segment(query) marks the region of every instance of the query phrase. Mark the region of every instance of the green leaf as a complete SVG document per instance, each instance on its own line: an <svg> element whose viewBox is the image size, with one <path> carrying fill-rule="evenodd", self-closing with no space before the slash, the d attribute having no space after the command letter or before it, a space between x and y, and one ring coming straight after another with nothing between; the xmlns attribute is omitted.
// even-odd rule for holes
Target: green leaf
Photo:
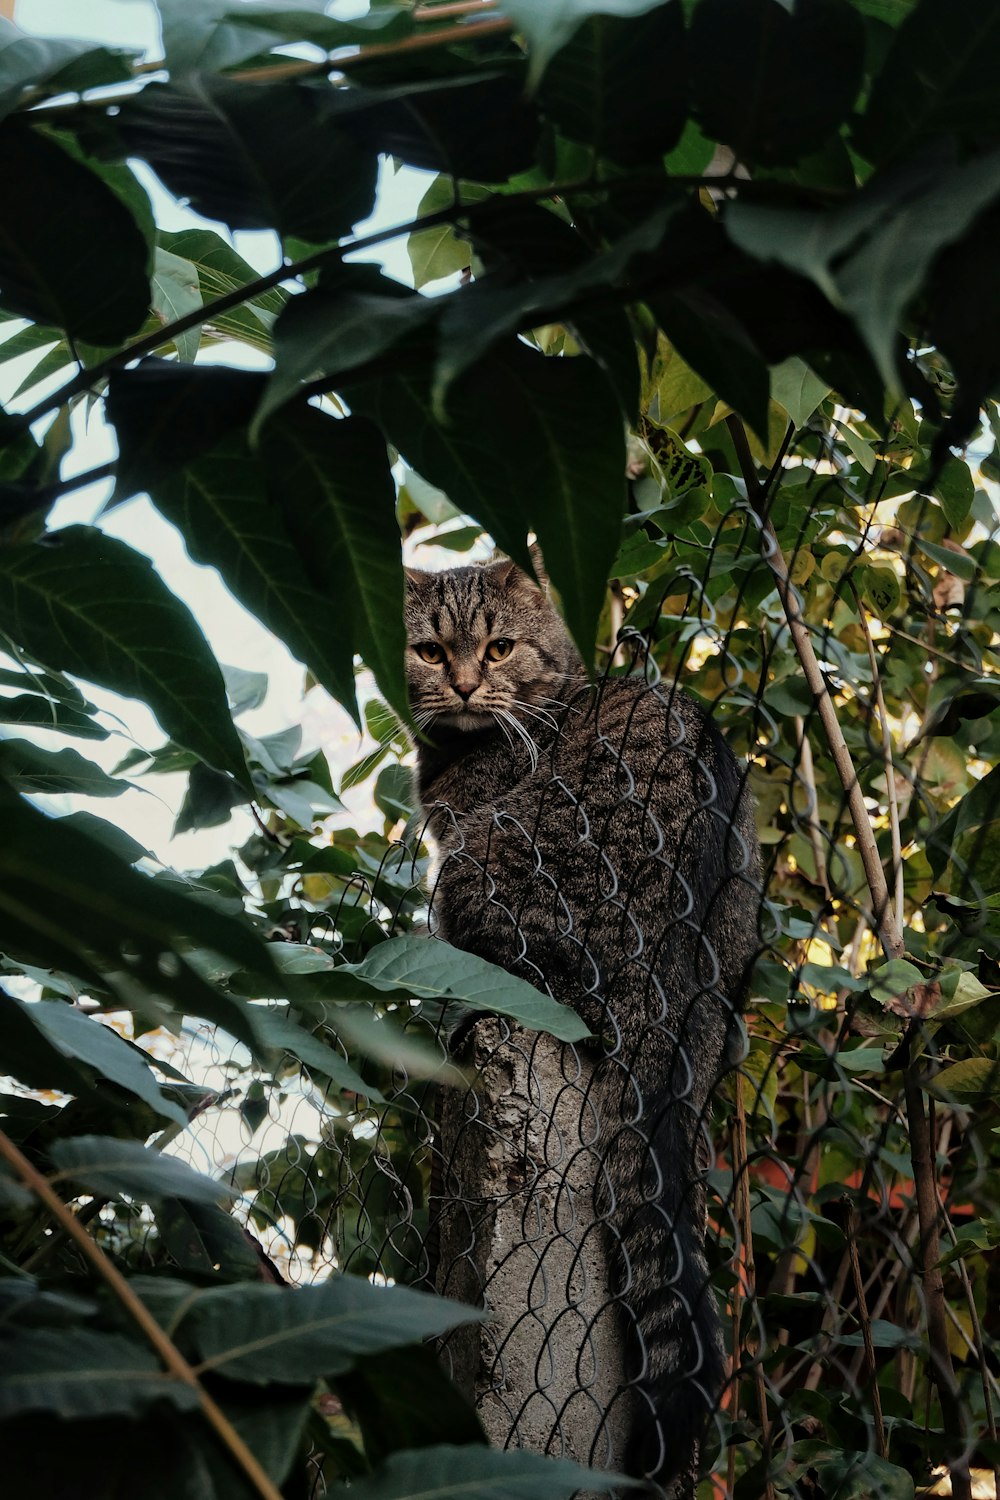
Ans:
<svg viewBox="0 0 1000 1500"><path fill-rule="evenodd" d="M15 739L0 739L0 775L16 790L30 794L72 793L83 796L117 796L129 789L128 783L111 777L100 767L69 747L56 751L42 749L28 741Z"/></svg>
<svg viewBox="0 0 1000 1500"><path fill-rule="evenodd" d="M741 200L728 207L724 225L736 245L765 261L775 261L812 279L836 307L843 309L854 321L889 389L900 390L898 325L905 309L920 288L937 254L958 239L979 213L1000 195L1000 151L957 165L953 162L924 161L890 177L874 178L847 205L828 211L773 207Z"/></svg>
<svg viewBox="0 0 1000 1500"><path fill-rule="evenodd" d="M586 661L590 659L596 624L604 599L606 578L617 554L624 497L624 435L618 402L600 370L588 358L548 359L515 341L495 349L451 389L446 422L435 415L429 372L396 372L370 385L348 388L352 407L369 411L411 466L444 491L461 511L477 518L510 556L528 568L527 532L534 529L569 627ZM524 453L533 455L530 465L521 460Z"/></svg>
<svg viewBox="0 0 1000 1500"><path fill-rule="evenodd" d="M267 386L250 434L257 437L265 421L295 395L304 382L325 375L333 387L344 374L360 369L392 349L404 349L441 315L440 300L416 296L369 265L344 267L319 288L291 300L276 324L274 335L276 369Z"/></svg>
<svg viewBox="0 0 1000 1500"><path fill-rule="evenodd" d="M983 1057L971 1057L941 1068L924 1086L937 1098L947 1101L955 1100L967 1102L972 1099L995 1100L1000 1079L1000 1064L994 1059Z"/></svg>
<svg viewBox="0 0 1000 1500"><path fill-rule="evenodd" d="M0 723L13 724L26 728L57 729L63 733L96 740L106 740L110 733L92 717L93 704L85 711L67 703L33 693L23 693L12 697L0 697Z"/></svg>
<svg viewBox="0 0 1000 1500"><path fill-rule="evenodd" d="M567 43L578 29L590 16L603 15L623 17L641 15L661 5L664 0L548 0L544 6L537 5L534 0L502 0L498 8L510 17L516 29L524 34L529 44L529 64L528 87L533 88L539 81L553 56Z"/></svg>
<svg viewBox="0 0 1000 1500"><path fill-rule="evenodd" d="M152 308L165 324L175 322L203 305L199 277L195 267L178 256L158 246L151 278ZM201 336L200 327L196 327L174 337L179 359L192 363L198 352Z"/></svg>
<svg viewBox="0 0 1000 1500"><path fill-rule="evenodd" d="M376 1465L400 1449L431 1447L447 1440L464 1444L486 1444L487 1439L477 1414L443 1367L439 1356L432 1346L417 1344L360 1359L348 1378L340 1381L338 1390L347 1411L361 1426L366 1455Z"/></svg>
<svg viewBox="0 0 1000 1500"><path fill-rule="evenodd" d="M869 990L874 999L884 1004L903 995L911 986L925 983L925 974L908 960L894 959L871 972Z"/></svg>
<svg viewBox="0 0 1000 1500"><path fill-rule="evenodd" d="M154 1350L119 1335L69 1327L54 1329L32 1328L30 1337L6 1337L0 1366L0 1401L5 1417L34 1412L54 1412L67 1419L133 1416L165 1401L185 1411L198 1407L198 1393L193 1387L162 1370Z"/></svg>
<svg viewBox="0 0 1000 1500"><path fill-rule="evenodd" d="M901 598L901 586L895 571L889 567L865 566L861 571L860 580L862 596L880 619L889 619L898 608Z"/></svg>
<svg viewBox="0 0 1000 1500"><path fill-rule="evenodd" d="M731 147L737 160L771 165L792 163L819 149L831 132L849 115L862 80L864 34L862 22L848 0L814 0L793 9L777 0L743 0L736 6L729 0L701 0L693 12L690 39L691 69L698 124L706 135Z"/></svg>
<svg viewBox="0 0 1000 1500"><path fill-rule="evenodd" d="M261 25L241 27L222 17L223 7L219 5L206 6L203 0L157 0L165 57L172 76L178 77L197 69L209 72L218 72L256 57L281 41L281 34Z"/></svg>
<svg viewBox="0 0 1000 1500"><path fill-rule="evenodd" d="M443 1445L394 1453L376 1473L351 1481L352 1500L486 1500L570 1500L575 1493L608 1493L619 1488L636 1486L638 1482L619 1475L588 1470L566 1459L551 1458L521 1450L502 1451L468 1446Z"/></svg>
<svg viewBox="0 0 1000 1500"><path fill-rule="evenodd" d="M404 666L403 575L395 507L396 498L385 441L377 427L363 417L333 418L309 405L286 409L264 427L261 448L271 502L281 516L303 570L320 597L337 601L343 619L346 650L357 649L370 667L387 702L404 718L409 712ZM345 706L355 712L353 688Z"/></svg>
<svg viewBox="0 0 1000 1500"><path fill-rule="evenodd" d="M269 228L317 242L338 238L372 212L378 165L374 154L356 145L334 119L334 90L318 90L291 83L248 84L202 73L188 75L181 84L152 84L122 106L117 124L129 152L147 160L171 191L189 200L195 211L235 228ZM290 159L299 164L290 172Z"/></svg>
<svg viewBox="0 0 1000 1500"><path fill-rule="evenodd" d="M796 356L792 356L771 370L771 397L784 408L796 429L802 428L829 393L830 387L814 373L804 361Z"/></svg>
<svg viewBox="0 0 1000 1500"><path fill-rule="evenodd" d="M602 156L626 164L658 160L679 141L689 109L689 76L683 6L677 1L646 8L644 14L623 14L620 7L587 16L548 64L537 95L547 117L567 139L583 143ZM650 99L656 98L656 109L649 108Z"/></svg>
<svg viewBox="0 0 1000 1500"><path fill-rule="evenodd" d="M974 579L976 568L975 559L963 550L955 550L917 536L914 540L916 547L940 567L968 583Z"/></svg>
<svg viewBox="0 0 1000 1500"><path fill-rule="evenodd" d="M157 1229L164 1248L180 1270L209 1278L221 1277L225 1280L258 1280L261 1272L261 1260L252 1242L234 1218L215 1203L201 1203L185 1200L166 1198L158 1205L156 1216Z"/></svg>
<svg viewBox="0 0 1000 1500"><path fill-rule="evenodd" d="M40 541L8 547L0 556L0 627L34 657L119 693L144 699L171 737L217 768L227 770L252 791L239 740L229 715L221 673L189 611L164 585L145 556L91 527L72 526L48 534Z"/></svg>
<svg viewBox="0 0 1000 1500"><path fill-rule="evenodd" d="M326 0L242 0L238 9L231 7L224 11L225 21L241 25L264 26L278 34L284 41L311 42L329 51L342 47L400 40L412 32L414 23L411 11L391 5L381 9L374 8L351 19L340 19L325 14Z"/></svg>
<svg viewBox="0 0 1000 1500"><path fill-rule="evenodd" d="M56 1141L48 1153L58 1172L94 1193L108 1197L123 1195L146 1203L167 1197L204 1204L213 1204L237 1196L235 1190L225 1184L196 1172L179 1158L157 1152L136 1141L94 1135Z"/></svg>
<svg viewBox="0 0 1000 1500"><path fill-rule="evenodd" d="M202 1368L258 1386L273 1383L297 1385L346 1372L361 1356L435 1337L459 1325L484 1320L485 1312L404 1287L381 1288L357 1277L335 1273L325 1282L298 1288L292 1296L280 1287L239 1285L193 1292L184 1286L182 1305L174 1316L173 1329L182 1328L197 1348Z"/></svg>
<svg viewBox="0 0 1000 1500"><path fill-rule="evenodd" d="M865 115L853 131L856 147L872 161L883 161L934 137L956 134L977 144L1000 130L1000 102L995 85L1000 59L1000 14L993 5L982 5L976 0L949 0L945 6L934 0L920 0L899 29L872 89Z"/></svg>
<svg viewBox="0 0 1000 1500"><path fill-rule="evenodd" d="M5 1055L7 1065L30 1087L60 1087L56 1072L72 1079L71 1093L80 1091L80 1074L72 1071L78 1063L123 1088L149 1105L156 1113L184 1126L187 1114L163 1093L139 1050L131 1047L110 1027L63 1002L46 1000L27 1002L0 993L0 1009L8 1034ZM43 1081L50 1060L28 1038L27 1025L58 1055L56 1069ZM71 1067L68 1076L58 1065L58 1058L66 1059Z"/></svg>
<svg viewBox="0 0 1000 1500"><path fill-rule="evenodd" d="M495 965L442 941L403 935L378 944L359 965L344 966L334 972L337 989L346 992L359 981L375 990L455 1003L466 1008L504 1016L530 1029L545 1030L560 1040L577 1041L589 1035L588 1028L574 1011Z"/></svg>
<svg viewBox="0 0 1000 1500"><path fill-rule="evenodd" d="M939 500L950 528L960 531L968 518L975 496L975 485L967 462L955 456L949 456L938 471L933 488L933 493Z"/></svg>
<svg viewBox="0 0 1000 1500"><path fill-rule="evenodd" d="M235 251L222 236L213 230L205 228L176 231L158 231L158 241L163 248L196 268L203 303L208 303L249 285L258 279L258 272ZM271 349L271 328L289 297L281 288L271 288L238 306L212 314L210 326L226 336L238 339L265 352Z"/></svg>
<svg viewBox="0 0 1000 1500"><path fill-rule="evenodd" d="M100 177L22 119L14 117L0 125L0 199L4 206L0 229L0 302L8 311L66 331L71 337L95 344L116 344L135 332L144 321L150 300L146 242L131 213ZM44 194L37 191L40 181L47 185Z"/></svg>
<svg viewBox="0 0 1000 1500"><path fill-rule="evenodd" d="M904 1469L881 1458L871 1450L854 1452L834 1447L821 1440L804 1440L793 1443L790 1453L793 1475L816 1475L825 1493L839 1500L914 1500L914 1481Z"/></svg>
<svg viewBox="0 0 1000 1500"><path fill-rule="evenodd" d="M114 82L129 75L129 69L120 67L123 54L115 54L104 48L94 48L91 41L31 36L17 28L11 20L0 18L0 119L17 107L24 90L30 87L39 88L64 73L71 74L71 64L79 69L85 59L104 65L112 76L99 77L99 82Z"/></svg>

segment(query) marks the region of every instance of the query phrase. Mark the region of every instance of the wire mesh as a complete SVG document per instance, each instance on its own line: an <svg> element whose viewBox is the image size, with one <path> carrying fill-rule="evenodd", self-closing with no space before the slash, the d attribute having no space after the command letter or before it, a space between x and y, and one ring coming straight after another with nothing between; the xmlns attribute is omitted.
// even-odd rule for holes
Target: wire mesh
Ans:
<svg viewBox="0 0 1000 1500"><path fill-rule="evenodd" d="M382 1105L332 1095L294 1063L276 1080L259 1075L217 1035L191 1036L185 1066L219 1095L195 1125L196 1161L233 1181L243 1195L238 1211L287 1281L304 1282L338 1270L434 1289L490 1309L490 1321L445 1340L441 1356L477 1405L491 1439L612 1467L633 1461L629 1435L646 1416L645 1469L682 1468L653 1493L675 1497L813 1496L874 1494L888 1454L927 1484L934 1464L993 1454L996 1376L993 1272L959 1254L998 1207L995 1163L962 1098L913 1089L914 1064L933 1076L941 1037L898 992L873 1020L865 970L875 957L880 914L872 911L844 794L814 763L824 738L794 668L759 518L738 495L703 546L701 571L685 562L632 603L633 628L610 647L604 683L571 707L592 725L590 767L605 759L613 796L560 770L561 727L535 723L534 802L495 806L473 832L448 808L430 812L439 857L426 906L426 841L414 823L375 868L359 869L311 919L362 944L426 920L458 945L478 949L580 1011L597 1040L564 1044L495 1016L453 1023L412 1005L405 1024L467 1068L467 1085L446 1088L393 1068ZM941 806L926 753L895 757L878 686L897 642L850 634L836 581L822 621L809 624L827 686L851 727L855 766L899 908L911 898L901 822L930 846ZM823 456L792 476L790 507L801 517L790 571L847 482L824 467ZM657 704L663 752L629 758L629 713L606 731L601 717L607 700ZM963 651L961 598L929 603L948 651ZM736 808L742 782L752 790L765 857L762 871ZM916 1164L921 1148L932 1161L934 1258ZM738 780L724 792L715 726L737 756ZM934 1318L942 1320L953 1369L935 1369ZM679 822L674 810L682 763L692 816ZM707 886L705 852L712 839L726 856ZM704 1406L708 1423L697 1452L688 1435ZM661 1344L671 1346L657 1386L649 1374ZM868 494L867 542L881 496ZM962 864L975 902L975 856ZM707 728L680 689L696 690ZM888 1040L884 1012L895 1009L896 1038ZM713 1375L716 1315L723 1357ZM684 1154L657 1158L665 1139Z"/></svg>

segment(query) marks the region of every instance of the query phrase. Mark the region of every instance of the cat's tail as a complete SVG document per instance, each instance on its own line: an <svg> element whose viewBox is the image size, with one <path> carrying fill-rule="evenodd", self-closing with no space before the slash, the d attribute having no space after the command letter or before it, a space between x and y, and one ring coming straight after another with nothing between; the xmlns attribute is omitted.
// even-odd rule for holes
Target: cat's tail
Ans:
<svg viewBox="0 0 1000 1500"><path fill-rule="evenodd" d="M621 1306L625 1335L625 1377L632 1391L632 1414L624 1467L632 1477L651 1479L664 1486L693 1465L710 1414L717 1409L726 1376L719 1317L704 1248L706 1219L705 1196L694 1158L694 1143L701 1135L684 1102L665 1092L661 1097L645 1101L642 1119L634 1124L618 1124L604 1154L599 1208L608 1225L615 1293ZM613 1093L613 1084L606 1083L604 1092ZM615 1118L610 1108L603 1117Z"/></svg>

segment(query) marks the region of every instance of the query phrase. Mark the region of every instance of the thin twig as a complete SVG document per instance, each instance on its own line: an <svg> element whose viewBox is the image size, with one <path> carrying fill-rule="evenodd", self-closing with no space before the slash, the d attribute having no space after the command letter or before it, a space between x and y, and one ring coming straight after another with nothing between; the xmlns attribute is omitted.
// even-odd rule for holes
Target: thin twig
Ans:
<svg viewBox="0 0 1000 1500"><path fill-rule="evenodd" d="M794 719L794 726L799 748L799 774L808 796L806 823L813 852L817 880L823 888L826 898L830 899L830 889L821 827L818 817L818 797L811 746L802 717L797 714Z"/></svg>
<svg viewBox="0 0 1000 1500"><path fill-rule="evenodd" d="M788 623L790 635L827 738L828 746L844 791L872 900L873 918L887 958L899 957L904 950L895 932L891 914L891 902L873 829L859 781L835 708L817 659L809 632L774 529L767 512L771 485L761 486L742 422L733 414L726 418L746 485L750 502L760 521L767 546L765 556L774 577Z"/></svg>
<svg viewBox="0 0 1000 1500"><path fill-rule="evenodd" d="M105 1281L153 1347L170 1373L195 1391L204 1415L262 1500L282 1500L280 1492L225 1414L201 1384L195 1371L137 1296L127 1281L52 1188L47 1180L27 1159L7 1136L0 1130L0 1154L42 1202L100 1277Z"/></svg>
<svg viewBox="0 0 1000 1500"><path fill-rule="evenodd" d="M853 578L849 582L857 610L859 622L865 638L871 671L875 700L880 724L890 824L895 893L894 913L887 912L887 921L892 918L895 938L901 951L904 945L903 924L904 878L898 800L896 790L892 738L881 682L878 658L865 611Z"/></svg>
<svg viewBox="0 0 1000 1500"><path fill-rule="evenodd" d="M848 1208L847 1223L848 1247L858 1309L858 1316L861 1326L869 1378L877 1448L880 1457L885 1460L889 1454L877 1376L877 1370L871 1324L860 1266L856 1238L856 1211L852 1203Z"/></svg>
<svg viewBox="0 0 1000 1500"><path fill-rule="evenodd" d="M917 1271L923 1287L933 1379L938 1391L946 1436L959 1446L965 1431L961 1399L953 1368L949 1344L946 1305L941 1267L938 1223L940 1204L935 1177L935 1165L931 1129L915 1064L910 1063L904 1070L904 1086L909 1127L910 1149L919 1225L919 1257ZM971 1485L967 1451L961 1445L949 1465L954 1500L971 1500Z"/></svg>
<svg viewBox="0 0 1000 1500"><path fill-rule="evenodd" d="M747 1297L752 1299L755 1294L755 1269L750 1199L747 1126L742 1073L738 1070L735 1077L736 1133L733 1166L738 1224L742 1245ZM756 1393L765 1469L770 1466L770 1427L763 1373L757 1352L753 1351L752 1375ZM768 1477L765 1481L764 1500L774 1500L774 1488Z"/></svg>

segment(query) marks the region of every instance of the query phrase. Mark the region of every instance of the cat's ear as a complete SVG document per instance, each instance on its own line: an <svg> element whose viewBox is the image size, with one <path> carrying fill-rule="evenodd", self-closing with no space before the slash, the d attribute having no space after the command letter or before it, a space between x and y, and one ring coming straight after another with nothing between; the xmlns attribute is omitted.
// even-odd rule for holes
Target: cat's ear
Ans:
<svg viewBox="0 0 1000 1500"><path fill-rule="evenodd" d="M548 593L550 586L550 580L544 565L540 548L536 540L532 540L529 544L528 550L536 579L543 590Z"/></svg>

